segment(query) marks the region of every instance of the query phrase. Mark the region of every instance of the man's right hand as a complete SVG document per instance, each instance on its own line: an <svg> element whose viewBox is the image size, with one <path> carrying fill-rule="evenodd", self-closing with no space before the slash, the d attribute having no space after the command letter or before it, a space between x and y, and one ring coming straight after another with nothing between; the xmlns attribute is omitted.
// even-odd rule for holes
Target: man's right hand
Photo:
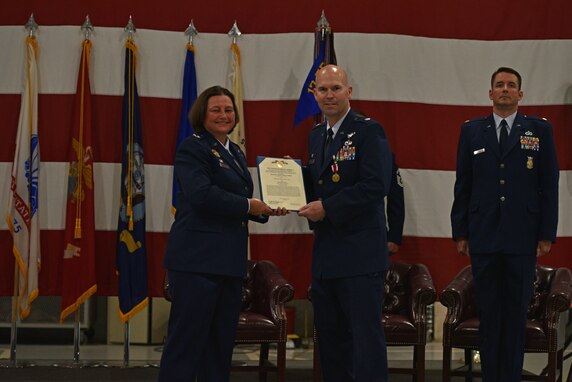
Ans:
<svg viewBox="0 0 572 382"><path fill-rule="evenodd" d="M322 220L326 217L326 212L324 208L321 200L316 200L318 201L313 201L304 206L300 208L298 212L298 216L305 217L313 222L317 222Z"/></svg>
<svg viewBox="0 0 572 382"><path fill-rule="evenodd" d="M457 252L463 256L470 256L469 245L468 240L464 238L458 238L460 239L456 239Z"/></svg>

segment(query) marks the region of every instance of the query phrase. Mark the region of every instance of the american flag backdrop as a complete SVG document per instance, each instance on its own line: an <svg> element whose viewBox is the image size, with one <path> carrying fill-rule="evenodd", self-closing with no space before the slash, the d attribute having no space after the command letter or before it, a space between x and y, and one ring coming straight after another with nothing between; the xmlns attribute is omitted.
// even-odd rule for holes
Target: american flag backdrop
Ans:
<svg viewBox="0 0 572 382"><path fill-rule="evenodd" d="M395 261L426 263L439 291L469 260L457 255L451 236L449 215L452 202L456 148L461 123L492 112L488 94L491 73L500 66L512 66L522 73L524 97L519 111L548 118L554 127L561 171L558 241L542 264L572 267L572 2L568 0L524 1L411 1L363 0L358 2L316 0L311 2L247 0L227 3L141 0L136 2L71 2L62 0L18 2L11 0L4 6L0 18L0 209L7 210L11 167L14 154L23 82L26 32L23 26L32 12L40 27L37 36L39 43L39 134L42 140L41 187L41 242L42 266L39 277L40 295L60 295L67 181L67 156L80 55L81 24L88 13L96 29L92 35L91 81L93 108L97 295L117 295L117 280L115 272L116 236L121 160L121 125L125 28L130 14L137 29L138 65L137 72L145 157L146 236L149 296L161 296L164 271L161 264L171 220L172 167L180 116L183 75L187 40L183 32L192 19L200 34L194 39L198 92L215 84L225 85L230 69L228 57L231 39L226 35L236 19L242 34L237 41L240 46L247 156L256 185L256 155L285 156L307 160L306 136L312 127L311 117L293 129L294 114L300 91L313 62L314 30L322 9L335 33L335 48L338 64L347 69L353 89L353 107L382 122L401 170L405 191L406 216L403 243ZM266 225L251 224L251 258L274 260L296 288L296 298L305 298L310 275L312 235L305 220L292 214L284 218L274 218ZM11 238L5 222L0 219L0 295L12 295L14 263Z"/></svg>

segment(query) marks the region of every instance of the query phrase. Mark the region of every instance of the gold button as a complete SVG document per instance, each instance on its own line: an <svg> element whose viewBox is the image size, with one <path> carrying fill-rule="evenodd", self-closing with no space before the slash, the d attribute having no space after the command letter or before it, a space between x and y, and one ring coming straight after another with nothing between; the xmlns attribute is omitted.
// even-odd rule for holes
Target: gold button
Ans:
<svg viewBox="0 0 572 382"><path fill-rule="evenodd" d="M504 185L505 184L505 180L503 179L501 179L500 182L501 185Z"/></svg>
<svg viewBox="0 0 572 382"><path fill-rule="evenodd" d="M501 202L503 202L507 199L503 196L501 196L500 199Z"/></svg>
<svg viewBox="0 0 572 382"><path fill-rule="evenodd" d="M505 164L503 163L501 163L500 166L501 169L504 169L505 168Z"/></svg>
<svg viewBox="0 0 572 382"><path fill-rule="evenodd" d="M323 184L323 180L321 178L319 181L318 179L318 184L321 185Z"/></svg>

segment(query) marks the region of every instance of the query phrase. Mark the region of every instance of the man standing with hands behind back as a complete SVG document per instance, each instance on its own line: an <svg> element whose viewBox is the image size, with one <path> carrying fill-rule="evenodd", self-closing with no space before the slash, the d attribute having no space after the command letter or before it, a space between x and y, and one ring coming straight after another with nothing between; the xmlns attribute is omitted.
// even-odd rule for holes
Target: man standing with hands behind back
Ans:
<svg viewBox="0 0 572 382"><path fill-rule="evenodd" d="M384 272L388 266L384 203L391 182L392 160L388 142L382 138L381 126L373 120L356 116L350 108L351 91L345 70L333 65L328 65L318 71L316 78L315 98L327 121L318 125L311 131L308 139L309 157L307 171L311 178L311 186L307 187L309 203L299 210L299 216L307 217L314 232L311 293L321 365L325 381L387 381L387 355L382 323L382 311L384 292Z"/></svg>
<svg viewBox="0 0 572 382"><path fill-rule="evenodd" d="M518 103L523 97L521 75L512 68L501 67L492 74L489 96L493 103L493 115L466 122L462 127L459 141L453 206L451 211L452 231L459 253L471 257L476 303L480 317L479 340L484 382L517 382L521 380L524 352L524 340L528 305L531 299L535 274L536 258L548 254L556 236L558 216L558 189L559 171L551 124L546 120L517 113Z"/></svg>

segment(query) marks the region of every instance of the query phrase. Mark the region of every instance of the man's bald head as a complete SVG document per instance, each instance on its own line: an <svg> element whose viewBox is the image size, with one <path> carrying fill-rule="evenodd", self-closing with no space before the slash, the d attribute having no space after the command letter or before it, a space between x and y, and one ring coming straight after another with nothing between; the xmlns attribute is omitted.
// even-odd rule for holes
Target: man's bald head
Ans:
<svg viewBox="0 0 572 382"><path fill-rule="evenodd" d="M348 83L348 78L345 70L335 65L327 65L320 69L316 75L316 86L314 94L316 100L320 108L326 117L331 127L346 114L349 109L349 103L352 93L352 88Z"/></svg>

